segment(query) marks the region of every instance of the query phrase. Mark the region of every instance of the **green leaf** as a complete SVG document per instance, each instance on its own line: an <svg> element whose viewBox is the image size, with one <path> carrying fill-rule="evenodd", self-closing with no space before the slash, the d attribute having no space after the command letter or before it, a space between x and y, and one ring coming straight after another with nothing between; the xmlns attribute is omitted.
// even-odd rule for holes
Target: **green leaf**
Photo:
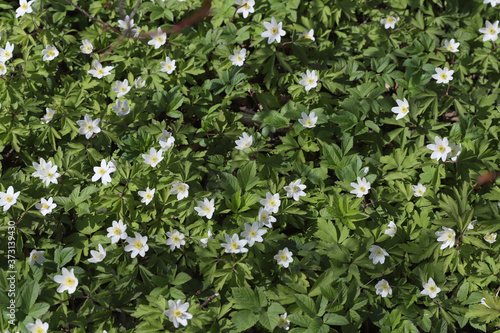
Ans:
<svg viewBox="0 0 500 333"><path fill-rule="evenodd" d="M324 317L324 323L330 325L340 325L338 326L348 325L349 323L349 321L343 316L333 313L326 313Z"/></svg>
<svg viewBox="0 0 500 333"><path fill-rule="evenodd" d="M32 307L35 303L38 296L40 292L40 287L37 281L32 281L27 283L27 287L24 290L21 295L26 311L29 313Z"/></svg>
<svg viewBox="0 0 500 333"><path fill-rule="evenodd" d="M257 162L253 161L249 163L245 166L245 167L239 170L237 174L237 178L240 188L245 189L243 190L248 190L252 188L257 184L259 180L260 179L256 177L256 163Z"/></svg>
<svg viewBox="0 0 500 333"><path fill-rule="evenodd" d="M180 285L185 283L191 280L193 278L187 274L183 272L180 272L170 283L173 285Z"/></svg>
<svg viewBox="0 0 500 333"><path fill-rule="evenodd" d="M75 253L74 248L70 247L69 248L65 248L61 250L61 248L56 249L54 255L54 260L58 265L59 269L60 268L66 265L73 257Z"/></svg>
<svg viewBox="0 0 500 333"><path fill-rule="evenodd" d="M33 305L29 311L28 316L30 316L34 318L39 318L46 313L49 309L49 304L45 303L37 303Z"/></svg>
<svg viewBox="0 0 500 333"><path fill-rule="evenodd" d="M245 309L257 312L261 311L261 301L251 288L244 287L240 288L232 288L232 291L235 303L235 309Z"/></svg>
<svg viewBox="0 0 500 333"><path fill-rule="evenodd" d="M233 312L231 313L232 319L232 321L236 327L239 333L240 332L249 329L255 325L259 319L259 317L250 311L246 310L242 310L235 313Z"/></svg>
<svg viewBox="0 0 500 333"><path fill-rule="evenodd" d="M299 294L295 294L294 296L297 304L305 314L311 317L316 317L318 311L317 311L315 303L312 298L308 297L309 296Z"/></svg>

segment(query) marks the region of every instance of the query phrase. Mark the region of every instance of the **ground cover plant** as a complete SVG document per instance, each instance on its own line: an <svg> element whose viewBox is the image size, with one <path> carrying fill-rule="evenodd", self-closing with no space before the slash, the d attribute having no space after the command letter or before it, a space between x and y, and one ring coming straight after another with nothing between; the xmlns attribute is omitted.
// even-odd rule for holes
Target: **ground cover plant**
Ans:
<svg viewBox="0 0 500 333"><path fill-rule="evenodd" d="M0 328L2 332L285 332L491 332L500 329L499 273L500 167L498 90L500 82L497 39L499 33L500 1L396 0L392 1L162 0L60 0L0 1L0 135L1 167Z"/></svg>

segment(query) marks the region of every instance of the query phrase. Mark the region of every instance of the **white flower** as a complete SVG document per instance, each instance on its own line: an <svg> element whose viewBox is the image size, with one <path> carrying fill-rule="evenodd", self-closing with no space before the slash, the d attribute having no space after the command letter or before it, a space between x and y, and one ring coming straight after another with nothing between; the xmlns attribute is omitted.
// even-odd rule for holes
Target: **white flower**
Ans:
<svg viewBox="0 0 500 333"><path fill-rule="evenodd" d="M111 74L110 71L115 67L113 66L107 66L103 68L101 63L97 60L94 60L93 63L93 70L89 70L88 73L93 75L94 77L99 78L99 79L103 77Z"/></svg>
<svg viewBox="0 0 500 333"><path fill-rule="evenodd" d="M300 84L304 86L306 91L308 91L313 88L317 87L318 76L315 74L315 70L310 71L306 69L306 73L301 73L302 80L299 81L299 85Z"/></svg>
<svg viewBox="0 0 500 333"><path fill-rule="evenodd" d="M74 269L72 269L69 272L66 268L62 268L62 275L56 275L54 276L54 280L56 283L60 283L60 285L57 289L57 293L62 293L67 290L69 294L70 294L74 293L78 285L78 280L75 276L74 273Z"/></svg>
<svg viewBox="0 0 500 333"><path fill-rule="evenodd" d="M180 299L175 302L172 300L168 300L169 309L164 311L165 316L169 317L169 321L173 323L175 328L178 328L179 324L182 324L183 326L187 326L187 320L193 318L192 314L188 313L189 306L189 302L183 303Z"/></svg>
<svg viewBox="0 0 500 333"><path fill-rule="evenodd" d="M222 243L221 246L225 248L225 253L243 253L248 252L248 249L244 247L249 242L246 240L239 240L239 237L237 233L233 234L232 238L227 234L225 234L225 237L226 243Z"/></svg>
<svg viewBox="0 0 500 333"><path fill-rule="evenodd" d="M163 151L165 151L173 147L175 142L175 138L173 136L169 131L163 129L162 134L159 138L159 143L162 148L160 149Z"/></svg>
<svg viewBox="0 0 500 333"><path fill-rule="evenodd" d="M177 230L175 228L173 232L167 232L166 234L168 238L166 242L166 245L170 245L170 250L174 250L176 248L180 248L181 245L185 245L184 234L181 233Z"/></svg>
<svg viewBox="0 0 500 333"><path fill-rule="evenodd" d="M130 100L126 99L122 102L119 100L116 101L116 105L112 106L112 109L116 112L117 116L124 116L130 113L130 108L128 104Z"/></svg>
<svg viewBox="0 0 500 333"><path fill-rule="evenodd" d="M279 250L277 254L273 257L277 262L278 265L282 265L284 268L288 268L289 264L293 262L293 258L292 257L293 253L291 251L290 252L286 246L283 250Z"/></svg>
<svg viewBox="0 0 500 333"><path fill-rule="evenodd" d="M431 278L429 278L428 282L423 282L423 288L424 288L421 292L421 294L427 295L431 298L435 298L437 295L441 290L439 287L437 287L433 279Z"/></svg>
<svg viewBox="0 0 500 333"><path fill-rule="evenodd" d="M443 231L437 231L436 230L435 235L440 237L436 240L443 243L440 248L441 250L446 248L447 247L451 248L454 246L455 242L455 236L456 234L454 230L446 227L442 226Z"/></svg>
<svg viewBox="0 0 500 333"><path fill-rule="evenodd" d="M55 166L48 167L43 174L40 174L40 179L44 182L45 186L49 186L50 183L58 184L58 182L57 178L61 176L57 171L58 167L57 165L53 165Z"/></svg>
<svg viewBox="0 0 500 333"><path fill-rule="evenodd" d="M431 155L431 159L436 159L438 162L440 158L443 162L446 161L447 155L451 152L451 148L448 143L448 139L445 137L441 140L442 139L437 136L435 138L435 144L428 144L426 147L434 152Z"/></svg>
<svg viewBox="0 0 500 333"><path fill-rule="evenodd" d="M167 74L171 74L176 68L175 62L177 61L175 60L171 60L168 56L165 58L165 62L160 62L161 68L160 72L166 72Z"/></svg>
<svg viewBox="0 0 500 333"><path fill-rule="evenodd" d="M489 243L492 244L496 241L497 233L488 233L484 236L484 240Z"/></svg>
<svg viewBox="0 0 500 333"><path fill-rule="evenodd" d="M198 201L199 206L194 208L197 211L199 216L201 217L205 216L209 219L211 219L215 210L214 199L209 200L206 198L204 198L204 201Z"/></svg>
<svg viewBox="0 0 500 333"><path fill-rule="evenodd" d="M467 227L467 232L468 230L472 230L474 229L474 225L477 224L477 220L472 220L474 221L471 221Z"/></svg>
<svg viewBox="0 0 500 333"><path fill-rule="evenodd" d="M268 44L274 43L275 39L279 44L281 41L281 36L285 36L286 32L282 29L282 21L278 24L275 18L273 17L272 16L271 22L265 22L263 23L267 31L264 31L261 35L261 37L266 38L268 38Z"/></svg>
<svg viewBox="0 0 500 333"><path fill-rule="evenodd" d="M86 139L90 139L91 138L93 134L98 134L101 130L98 126L100 121L100 117L94 120L92 120L91 116L87 114L85 114L84 118L85 119L76 121L76 123L80 126L79 130L79 134L85 135Z"/></svg>
<svg viewBox="0 0 500 333"><path fill-rule="evenodd" d="M0 48L0 62L7 62L13 55L14 44L12 44L9 42L7 42L5 48Z"/></svg>
<svg viewBox="0 0 500 333"><path fill-rule="evenodd" d="M51 108L46 107L46 114L41 118L41 122L45 124L49 123L52 119L55 113Z"/></svg>
<svg viewBox="0 0 500 333"><path fill-rule="evenodd" d="M232 65L237 66L242 66L244 63L246 56L246 50L247 49L243 48L239 51L238 50L234 50L234 55L230 55L228 58L232 63Z"/></svg>
<svg viewBox="0 0 500 333"><path fill-rule="evenodd" d="M110 174L116 171L116 170L115 166L111 163L107 163L105 159L102 159L101 164L102 165L93 168L93 169L95 173L92 179L93 182L97 181L101 179L103 185L107 186L106 185L111 182L111 178Z"/></svg>
<svg viewBox="0 0 500 333"><path fill-rule="evenodd" d="M28 259L28 261L32 267L35 262L39 264L39 265L43 265L43 262L46 261L46 258L42 255L46 252L44 251L38 251L34 249L35 250L32 250Z"/></svg>
<svg viewBox="0 0 500 333"><path fill-rule="evenodd" d="M298 35L310 40L315 41L314 34L314 30L312 29L308 30L310 31L304 30L302 34L299 33Z"/></svg>
<svg viewBox="0 0 500 333"><path fill-rule="evenodd" d="M135 88L140 89L138 88L142 88L145 84L145 81L142 80L142 77L138 76L140 77L137 77L134 81Z"/></svg>
<svg viewBox="0 0 500 333"><path fill-rule="evenodd" d="M202 242L202 247L205 248L207 247L207 244L209 240L213 239L212 237L212 233L210 229L208 231L208 237L206 238L200 239L201 244Z"/></svg>
<svg viewBox="0 0 500 333"><path fill-rule="evenodd" d="M90 251L92 258L91 258L87 260L91 263L97 263L103 261L106 256L106 251L101 244L98 244L98 251L92 250Z"/></svg>
<svg viewBox="0 0 500 333"><path fill-rule="evenodd" d="M91 42L89 40L85 39L82 41L82 45L80 46L80 50L85 54L91 54L93 50L93 46Z"/></svg>
<svg viewBox="0 0 500 333"><path fill-rule="evenodd" d="M453 53L455 53L459 51L458 48L460 44L459 42L455 42L455 41L453 38L449 40L451 41L445 40L444 43L444 48L449 51Z"/></svg>
<svg viewBox="0 0 500 333"><path fill-rule="evenodd" d="M438 84L440 83L444 83L445 84L452 80L453 80L453 76L452 76L454 72L453 70L448 70L447 66L443 68L445 69L441 69L437 67L436 69L435 67L436 74L434 74L433 73L432 78L436 79Z"/></svg>
<svg viewBox="0 0 500 333"><path fill-rule="evenodd" d="M489 4L487 3L491 4L492 7L495 7L499 2L500 4L500 0L483 0L483 4Z"/></svg>
<svg viewBox="0 0 500 333"><path fill-rule="evenodd" d="M236 147L235 148L239 150L246 151L252 145L253 141L253 137L248 135L246 132L243 132L242 136L237 140L235 141L236 145Z"/></svg>
<svg viewBox="0 0 500 333"><path fill-rule="evenodd" d="M354 189L350 191L350 193L355 194L357 198L363 197L364 195L368 194L368 192L371 188L371 183L367 182L366 178L361 179L360 177L357 177L357 183L350 183L350 184Z"/></svg>
<svg viewBox="0 0 500 333"><path fill-rule="evenodd" d="M236 13L242 13L243 17L246 18L248 17L249 13L254 13L254 9L255 1L253 0L236 0L236 5L241 7L237 9Z"/></svg>
<svg viewBox="0 0 500 333"><path fill-rule="evenodd" d="M149 154L142 154L143 160L144 158L144 163L147 164L151 165L151 167L154 167L163 160L162 152L164 152L161 149L157 152L155 148L153 147L151 148L150 149Z"/></svg>
<svg viewBox="0 0 500 333"><path fill-rule="evenodd" d="M35 167L35 172L32 173L32 176L35 177L42 178L44 175L47 169L49 169L52 167L52 163L51 161L47 162L42 158L40 158L40 163L32 162L34 169Z"/></svg>
<svg viewBox="0 0 500 333"><path fill-rule="evenodd" d="M7 190L7 192L0 192L0 206L3 206L3 210L4 212L8 210L11 206L15 204L20 193L20 191L16 192L14 192L14 190L13 186L9 186Z"/></svg>
<svg viewBox="0 0 500 333"><path fill-rule="evenodd" d="M43 323L40 319L36 318L34 325L33 323L30 323L26 324L26 328L28 329L30 333L47 333L48 329L49 329L49 325L47 322ZM33 2L33 0L29 2ZM23 1L25 0L20 0Z"/></svg>
<svg viewBox="0 0 500 333"><path fill-rule="evenodd" d="M2 75L6 74L7 70L4 62L0 61L0 75Z"/></svg>
<svg viewBox="0 0 500 333"><path fill-rule="evenodd" d="M419 185L413 185L411 186L413 191L414 191L414 195L415 197L419 197L423 196L426 191L426 187L420 183L417 184Z"/></svg>
<svg viewBox="0 0 500 333"><path fill-rule="evenodd" d="M385 256L389 256L389 255L385 250L380 247L376 245L371 245L369 250L371 253L368 258L373 260L373 264L376 264L380 262L382 264L384 264L385 260Z"/></svg>
<svg viewBox="0 0 500 333"><path fill-rule="evenodd" d="M384 24L385 29L393 29L395 28L395 24L398 20L399 22L399 17L395 16L397 17L392 16L388 16L388 17L381 20L380 23L383 24Z"/></svg>
<svg viewBox="0 0 500 333"><path fill-rule="evenodd" d="M318 119L318 118L315 114L315 112L312 112L308 115L304 112L301 113L302 119L301 119L298 120L301 125L307 128L314 128Z"/></svg>
<svg viewBox="0 0 500 333"><path fill-rule="evenodd" d="M148 45L154 45L155 49L159 49L158 48L166 43L166 39L167 37L165 31L164 33L160 27L158 27L156 31L149 32L152 39L148 42Z"/></svg>
<svg viewBox="0 0 500 333"><path fill-rule="evenodd" d="M130 244L126 245L124 250L127 252L131 252L131 258L135 258L138 254L143 257L145 256L146 251L148 251L149 247L147 244L148 237L144 236L142 236L138 233L136 231L135 236L135 238L127 237L126 241Z"/></svg>
<svg viewBox="0 0 500 333"><path fill-rule="evenodd" d="M390 236L390 237L394 237L397 231L397 227L395 223L392 221L390 221L388 227L384 232L384 234L386 234Z"/></svg>
<svg viewBox="0 0 500 333"><path fill-rule="evenodd" d="M116 83L116 85L112 87L112 90L117 94L117 98L119 98L125 95L130 91L131 87L131 86L128 85L128 80L126 79L122 81L117 80Z"/></svg>
<svg viewBox="0 0 500 333"><path fill-rule="evenodd" d="M126 239L128 236L126 232L127 226L123 223L121 219L120 220L112 222L112 227L107 227L107 233L108 231L107 237L111 238L111 244L117 243L120 239Z"/></svg>
<svg viewBox="0 0 500 333"><path fill-rule="evenodd" d="M450 143L449 146L451 149L451 151L449 153L451 160L455 162L457 161L457 159L461 152L461 144L454 144Z"/></svg>
<svg viewBox="0 0 500 333"><path fill-rule="evenodd" d="M244 225L245 231L242 232L241 235L243 237L248 241L248 246L251 247L253 246L255 242L263 242L262 234L263 235L268 231L265 229L259 229L260 222L255 222L251 225L245 222Z"/></svg>
<svg viewBox="0 0 500 333"><path fill-rule="evenodd" d="M385 279L381 279L375 286L376 290L376 295L381 295L381 297L387 297L388 295L392 295L392 289L388 283Z"/></svg>
<svg viewBox="0 0 500 333"><path fill-rule="evenodd" d="M188 195L189 185L185 183L181 182L174 182L172 185L172 190L171 188L170 194L177 194L177 200L182 200L182 199L187 197Z"/></svg>
<svg viewBox="0 0 500 333"><path fill-rule="evenodd" d="M142 197L141 202L146 204L147 205L151 202L154 196L155 191L155 187L151 190L148 186L146 190L147 191L138 191L139 196L141 196Z"/></svg>
<svg viewBox="0 0 500 333"><path fill-rule="evenodd" d="M124 19L125 20L118 20L119 27L124 30L126 30L131 29L134 25L134 20L129 17L131 16L127 15L126 15Z"/></svg>
<svg viewBox="0 0 500 333"><path fill-rule="evenodd" d="M270 215L272 211L264 209L262 206L259 210L258 218L261 226L264 226L268 228L272 228L272 223L276 222L276 218Z"/></svg>
<svg viewBox="0 0 500 333"><path fill-rule="evenodd" d="M25 14L28 13L32 13L32 11L31 4L35 1L33 0L32 0L28 2L25 0L20 0L19 2L20 8L19 6L16 10L16 18L21 17ZM48 323L47 326L48 328Z"/></svg>
<svg viewBox="0 0 500 333"><path fill-rule="evenodd" d="M306 196L306 194L303 190L307 187L306 186L301 184L301 179L299 179L294 182L292 182L287 186L284 187L284 189L287 193L287 197L293 197L294 201L299 201L301 195L302 196Z"/></svg>
<svg viewBox="0 0 500 333"><path fill-rule="evenodd" d="M396 119L397 120L398 120L405 117L408 114L409 110L409 104L405 97L404 100L397 99L396 101L398 105L397 107L394 107L391 109L393 113L397 114Z"/></svg>
<svg viewBox="0 0 500 333"><path fill-rule="evenodd" d="M40 212L43 215L51 214L53 209L57 206L54 202L53 204L53 198L51 197L47 200L44 198L41 199L41 203L36 204L35 206Z"/></svg>
<svg viewBox="0 0 500 333"><path fill-rule="evenodd" d="M52 60L56 57L58 56L59 52L56 48L48 44L44 50L42 50L43 59L44 61L48 61Z"/></svg>
<svg viewBox="0 0 500 333"><path fill-rule="evenodd" d="M480 302L480 304L481 304L487 307L487 308L491 308L486 302L486 298L483 297Z"/></svg>
<svg viewBox="0 0 500 333"><path fill-rule="evenodd" d="M492 25L487 19L485 23L486 27L482 28L479 29L479 32L485 34L483 37L483 42L490 40L493 42L496 41L500 32L499 25L499 20L495 21Z"/></svg>
<svg viewBox="0 0 500 333"><path fill-rule="evenodd" d="M281 201L280 200L279 195L278 193L273 195L269 192L266 193L266 198L259 201L264 207L264 209L269 211L273 213L278 213Z"/></svg>
<svg viewBox="0 0 500 333"><path fill-rule="evenodd" d="M286 312L282 315L280 315L280 318L277 326L286 330L289 330L290 328L290 322L287 318L287 314Z"/></svg>

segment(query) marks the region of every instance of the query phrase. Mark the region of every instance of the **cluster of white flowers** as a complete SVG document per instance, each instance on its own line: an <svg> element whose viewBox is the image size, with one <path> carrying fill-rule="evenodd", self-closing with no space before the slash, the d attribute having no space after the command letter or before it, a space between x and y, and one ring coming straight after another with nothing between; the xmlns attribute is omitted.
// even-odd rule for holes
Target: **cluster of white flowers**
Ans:
<svg viewBox="0 0 500 333"><path fill-rule="evenodd" d="M35 169L35 173L34 171L31 176L39 178L44 182L45 186L49 186L50 183L58 184L58 179L61 175L57 173L58 165L52 165L51 161L46 162L43 158L40 158L40 163L33 162L32 164Z"/></svg>
<svg viewBox="0 0 500 333"><path fill-rule="evenodd" d="M431 155L431 159L436 159L438 162L440 159L444 162L446 161L448 156L454 163L457 159L461 152L461 144L449 144L448 139L445 137L442 139L436 135L434 144L428 144L426 147L434 152Z"/></svg>

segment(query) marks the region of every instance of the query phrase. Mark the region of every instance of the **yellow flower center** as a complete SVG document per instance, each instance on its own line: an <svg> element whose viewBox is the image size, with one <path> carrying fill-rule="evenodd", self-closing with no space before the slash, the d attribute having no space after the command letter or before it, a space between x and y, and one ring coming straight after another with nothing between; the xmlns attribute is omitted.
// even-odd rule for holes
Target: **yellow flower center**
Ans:
<svg viewBox="0 0 500 333"><path fill-rule="evenodd" d="M26 10L28 7L27 3L23 3L21 6L22 9Z"/></svg>
<svg viewBox="0 0 500 333"><path fill-rule="evenodd" d="M257 235L256 231L252 230L251 232L250 230L250 236L252 237L256 237Z"/></svg>
<svg viewBox="0 0 500 333"><path fill-rule="evenodd" d="M104 168L100 168L99 173L102 175L104 175L106 172Z"/></svg>
<svg viewBox="0 0 500 333"><path fill-rule="evenodd" d="M273 34L277 34L278 33L278 29L274 27L272 28L271 29L271 33Z"/></svg>
<svg viewBox="0 0 500 333"><path fill-rule="evenodd" d="M359 191L364 192L366 190L364 186L360 186L359 189Z"/></svg>
<svg viewBox="0 0 500 333"><path fill-rule="evenodd" d="M450 232L448 235L447 233L447 238L450 240L452 240L453 236Z"/></svg>
<svg viewBox="0 0 500 333"><path fill-rule="evenodd" d="M34 333L43 333L45 332L43 328L39 327L37 327L36 329L35 327Z"/></svg>
<svg viewBox="0 0 500 333"><path fill-rule="evenodd" d="M126 91L126 87L122 86L121 88L121 92L122 90L123 92Z"/></svg>
<svg viewBox="0 0 500 333"><path fill-rule="evenodd" d="M440 152L443 152L447 149L442 145L439 145L437 149L439 153Z"/></svg>
<svg viewBox="0 0 500 333"><path fill-rule="evenodd" d="M174 311L174 316L176 317L180 317L182 316L182 312L181 311L177 309L177 310Z"/></svg>
<svg viewBox="0 0 500 333"><path fill-rule="evenodd" d="M231 248L235 250L238 249L239 245L237 244L239 243L233 242L232 241Z"/></svg>
<svg viewBox="0 0 500 333"><path fill-rule="evenodd" d="M157 162L157 160L158 160L156 156L152 156L151 158L151 162L154 162L152 163Z"/></svg>
<svg viewBox="0 0 500 333"><path fill-rule="evenodd" d="M211 211L211 207L207 205L205 205L203 209L205 212L210 212Z"/></svg>
<svg viewBox="0 0 500 333"><path fill-rule="evenodd" d="M488 32L491 34L495 34L496 30L493 28L489 28Z"/></svg>
<svg viewBox="0 0 500 333"><path fill-rule="evenodd" d="M454 48L453 45L449 44L451 45L448 45L448 49L451 50L455 49Z"/></svg>
<svg viewBox="0 0 500 333"><path fill-rule="evenodd" d="M434 286L430 286L429 289L430 292L435 292L436 291L436 287Z"/></svg>
<svg viewBox="0 0 500 333"><path fill-rule="evenodd" d="M135 241L133 244L135 248L139 250L143 248L143 246L142 242L138 241Z"/></svg>
<svg viewBox="0 0 500 333"><path fill-rule="evenodd" d="M389 286L387 284L383 284L381 287L382 290L387 291Z"/></svg>
<svg viewBox="0 0 500 333"><path fill-rule="evenodd" d="M388 17L386 20L387 23L392 23L393 22L393 18L392 17Z"/></svg>
<svg viewBox="0 0 500 333"><path fill-rule="evenodd" d="M172 240L174 241L172 242L178 243L180 240L179 236L175 235L176 236L173 236Z"/></svg>
<svg viewBox="0 0 500 333"><path fill-rule="evenodd" d="M64 285L68 286L66 287L71 287L75 284L75 280L73 278L69 277L67 277L64 281Z"/></svg>
<svg viewBox="0 0 500 333"><path fill-rule="evenodd" d="M38 254L33 254L32 259L36 261L36 259L37 261L39 257Z"/></svg>
<svg viewBox="0 0 500 333"><path fill-rule="evenodd" d="M287 256L285 254L281 254L280 256L280 260L282 261L286 261L287 260Z"/></svg>
<svg viewBox="0 0 500 333"><path fill-rule="evenodd" d="M49 178L50 178L54 175L50 172L47 172L46 176Z"/></svg>
<svg viewBox="0 0 500 333"><path fill-rule="evenodd" d="M10 202L13 200L12 196L10 195L6 195L4 198L5 201Z"/></svg>
<svg viewBox="0 0 500 333"><path fill-rule="evenodd" d="M122 233L120 228L116 227L115 227L113 231L115 235L121 235L121 233Z"/></svg>
<svg viewBox="0 0 500 333"><path fill-rule="evenodd" d="M308 34L304 34L304 38L309 39L311 39L311 36Z"/></svg>
<svg viewBox="0 0 500 333"><path fill-rule="evenodd" d="M55 53L51 50L50 50L46 53L50 56L53 56L54 54Z"/></svg>
<svg viewBox="0 0 500 333"><path fill-rule="evenodd" d="M145 199L151 199L152 197L150 193L147 193L145 197L147 198Z"/></svg>
<svg viewBox="0 0 500 333"><path fill-rule="evenodd" d="M264 213L261 215L261 219L266 220L268 219L269 215Z"/></svg>
<svg viewBox="0 0 500 333"><path fill-rule="evenodd" d="M401 108L401 113L407 114L406 113L408 112L408 108L404 106Z"/></svg>
<svg viewBox="0 0 500 333"><path fill-rule="evenodd" d="M47 203L43 203L42 205L42 209L48 209L49 207Z"/></svg>
<svg viewBox="0 0 500 333"><path fill-rule="evenodd" d="M308 78L307 82L309 83L307 84L313 84L314 83L314 79L312 78Z"/></svg>
<svg viewBox="0 0 500 333"><path fill-rule="evenodd" d="M273 207L277 205L276 201L274 199L270 201L269 200L269 205Z"/></svg>
<svg viewBox="0 0 500 333"><path fill-rule="evenodd" d="M423 193L423 191L419 189L417 192L418 194L422 195Z"/></svg>
<svg viewBox="0 0 500 333"><path fill-rule="evenodd" d="M378 256L383 255L383 254L382 250L378 249L376 252L376 253Z"/></svg>
<svg viewBox="0 0 500 333"><path fill-rule="evenodd" d="M93 129L93 125L91 124L89 124L85 127L87 127L88 131L92 131Z"/></svg>
<svg viewBox="0 0 500 333"><path fill-rule="evenodd" d="M440 77L443 79L446 79L447 78L447 74L445 73L441 73Z"/></svg>
<svg viewBox="0 0 500 333"><path fill-rule="evenodd" d="M177 190L179 192L183 192L185 189L183 185L178 185Z"/></svg>
<svg viewBox="0 0 500 333"><path fill-rule="evenodd" d="M313 126L313 124L311 120L307 120L306 123L307 126Z"/></svg>
<svg viewBox="0 0 500 333"><path fill-rule="evenodd" d="M97 72L98 75L104 75L104 70L102 69L98 69Z"/></svg>
<svg viewBox="0 0 500 333"><path fill-rule="evenodd" d="M286 318L280 318L280 323L281 325L285 325L286 323Z"/></svg>

